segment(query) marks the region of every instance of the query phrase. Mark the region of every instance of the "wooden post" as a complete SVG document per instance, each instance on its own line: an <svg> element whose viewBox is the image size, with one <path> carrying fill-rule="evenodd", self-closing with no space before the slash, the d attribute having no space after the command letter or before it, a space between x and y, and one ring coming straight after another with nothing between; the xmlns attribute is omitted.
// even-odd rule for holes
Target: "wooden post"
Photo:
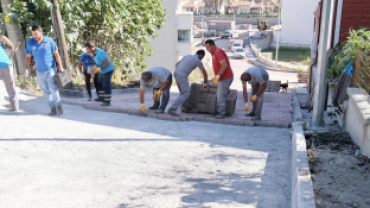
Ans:
<svg viewBox="0 0 370 208"><path fill-rule="evenodd" d="M355 66L356 64L354 71L352 81L352 86L355 87L359 88L360 87L358 83L360 71L362 59L361 56L362 51L359 49L357 49L357 56Z"/></svg>

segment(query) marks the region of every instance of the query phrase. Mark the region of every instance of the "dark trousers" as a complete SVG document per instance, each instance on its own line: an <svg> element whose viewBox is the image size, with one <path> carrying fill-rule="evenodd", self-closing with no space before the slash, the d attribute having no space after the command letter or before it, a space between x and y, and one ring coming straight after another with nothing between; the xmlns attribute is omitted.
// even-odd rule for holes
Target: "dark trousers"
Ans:
<svg viewBox="0 0 370 208"><path fill-rule="evenodd" d="M167 78L169 82L165 89L163 91L162 98L161 102L159 101L154 100L154 106L158 106L162 109L165 110L170 98L170 89L172 85L172 74ZM153 94L154 96L154 92L158 91L161 88L153 88Z"/></svg>
<svg viewBox="0 0 370 208"><path fill-rule="evenodd" d="M104 74L101 74L102 78L102 87L104 92L103 94L104 102L106 102L110 103L111 99L111 90L112 92L111 82L113 71L113 70Z"/></svg>
<svg viewBox="0 0 370 208"><path fill-rule="evenodd" d="M89 95L90 98L92 96L91 89L91 74L87 73L87 69L84 69L84 75L86 78L85 84L87 89L87 91ZM99 74L95 74L94 79L94 83L96 90L97 96L100 97L100 95L99 95L102 88L102 84L100 78L100 74L98 73Z"/></svg>

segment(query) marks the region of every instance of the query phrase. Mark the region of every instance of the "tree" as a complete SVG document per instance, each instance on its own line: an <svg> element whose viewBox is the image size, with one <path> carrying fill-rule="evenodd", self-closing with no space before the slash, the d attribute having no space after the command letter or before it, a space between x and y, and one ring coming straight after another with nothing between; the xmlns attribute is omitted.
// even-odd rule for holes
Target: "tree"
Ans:
<svg viewBox="0 0 370 208"><path fill-rule="evenodd" d="M220 13L219 12L219 10L223 2L223 0L211 0L211 2L216 10L216 14Z"/></svg>
<svg viewBox="0 0 370 208"><path fill-rule="evenodd" d="M146 68L146 57L152 55L152 49L149 43L150 37L155 38L156 36L155 31L161 28L167 16L163 8L160 0L141 1L133 0L86 0L82 1L70 0L60 0L58 7L61 12L65 27L65 36L67 44L74 50L70 50L70 56L78 56L82 54L84 47L84 43L88 41L95 42L97 46L106 50L112 61L118 70L122 72L123 78L127 78L132 72L141 71ZM50 15L50 11L52 4L47 0L27 0L13 3L11 7L12 11L9 14L11 21L20 21L24 35L28 39L31 37L30 28L33 24L39 24L43 26L45 35L55 37Z"/></svg>
<svg viewBox="0 0 370 208"><path fill-rule="evenodd" d="M238 0L227 0L228 5L227 6L227 10L228 8L227 13L229 13L230 9L231 11L232 5Z"/></svg>

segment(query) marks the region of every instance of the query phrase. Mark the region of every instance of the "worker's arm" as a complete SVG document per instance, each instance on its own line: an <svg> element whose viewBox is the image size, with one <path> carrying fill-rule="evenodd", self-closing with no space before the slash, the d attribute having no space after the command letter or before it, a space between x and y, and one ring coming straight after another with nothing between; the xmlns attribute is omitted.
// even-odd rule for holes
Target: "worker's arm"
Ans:
<svg viewBox="0 0 370 208"><path fill-rule="evenodd" d="M63 73L64 72L64 68L60 58L59 54L57 50L54 50L53 53L54 57L55 55L56 63L57 61L59 67L58 69L60 73Z"/></svg>
<svg viewBox="0 0 370 208"><path fill-rule="evenodd" d="M7 37L3 36L0 36L0 41L2 41L6 43L11 49L12 47L13 52L15 49L13 44Z"/></svg>
<svg viewBox="0 0 370 208"><path fill-rule="evenodd" d="M144 98L145 88L142 88L141 86L139 94L140 103L143 104L144 104Z"/></svg>
<svg viewBox="0 0 370 208"><path fill-rule="evenodd" d="M82 68L83 64L80 60L78 63L78 68L81 74L83 74Z"/></svg>
<svg viewBox="0 0 370 208"><path fill-rule="evenodd" d="M222 65L220 70L218 74L216 75L220 77L223 75L227 68L227 65L226 60L221 60L223 61L218 62Z"/></svg>
<svg viewBox="0 0 370 208"><path fill-rule="evenodd" d="M248 101L248 96L247 87L246 83L244 84L243 85L243 97L246 104Z"/></svg>
<svg viewBox="0 0 370 208"><path fill-rule="evenodd" d="M101 67L102 69L106 67L110 64L109 60L107 59L108 58L104 59L104 62Z"/></svg>
<svg viewBox="0 0 370 208"><path fill-rule="evenodd" d="M180 61L179 60L175 66L177 67L179 65Z"/></svg>
<svg viewBox="0 0 370 208"><path fill-rule="evenodd" d="M257 93L256 92L256 96L258 96L262 94L264 92L268 85L264 82L262 82L261 84L260 82L260 87Z"/></svg>
<svg viewBox="0 0 370 208"><path fill-rule="evenodd" d="M205 69L202 69L201 71L203 75L204 79L204 84L207 84L208 82L208 77L207 73Z"/></svg>
<svg viewBox="0 0 370 208"><path fill-rule="evenodd" d="M26 77L28 77L28 71L27 68L28 70L31 62L31 59L32 55L30 54L26 54L25 64L25 68L24 75Z"/></svg>
<svg viewBox="0 0 370 208"><path fill-rule="evenodd" d="M167 87L169 83L168 79L166 79L166 81L162 83L162 84L159 90L161 92Z"/></svg>

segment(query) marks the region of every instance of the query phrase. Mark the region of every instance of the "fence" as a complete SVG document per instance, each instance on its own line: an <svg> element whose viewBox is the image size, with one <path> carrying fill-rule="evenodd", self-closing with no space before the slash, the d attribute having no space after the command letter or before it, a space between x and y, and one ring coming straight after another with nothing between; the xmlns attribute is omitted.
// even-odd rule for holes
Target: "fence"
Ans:
<svg viewBox="0 0 370 208"><path fill-rule="evenodd" d="M357 50L356 67L353 75L352 86L357 87L364 90L368 93L370 93L370 56L363 51L359 49Z"/></svg>

